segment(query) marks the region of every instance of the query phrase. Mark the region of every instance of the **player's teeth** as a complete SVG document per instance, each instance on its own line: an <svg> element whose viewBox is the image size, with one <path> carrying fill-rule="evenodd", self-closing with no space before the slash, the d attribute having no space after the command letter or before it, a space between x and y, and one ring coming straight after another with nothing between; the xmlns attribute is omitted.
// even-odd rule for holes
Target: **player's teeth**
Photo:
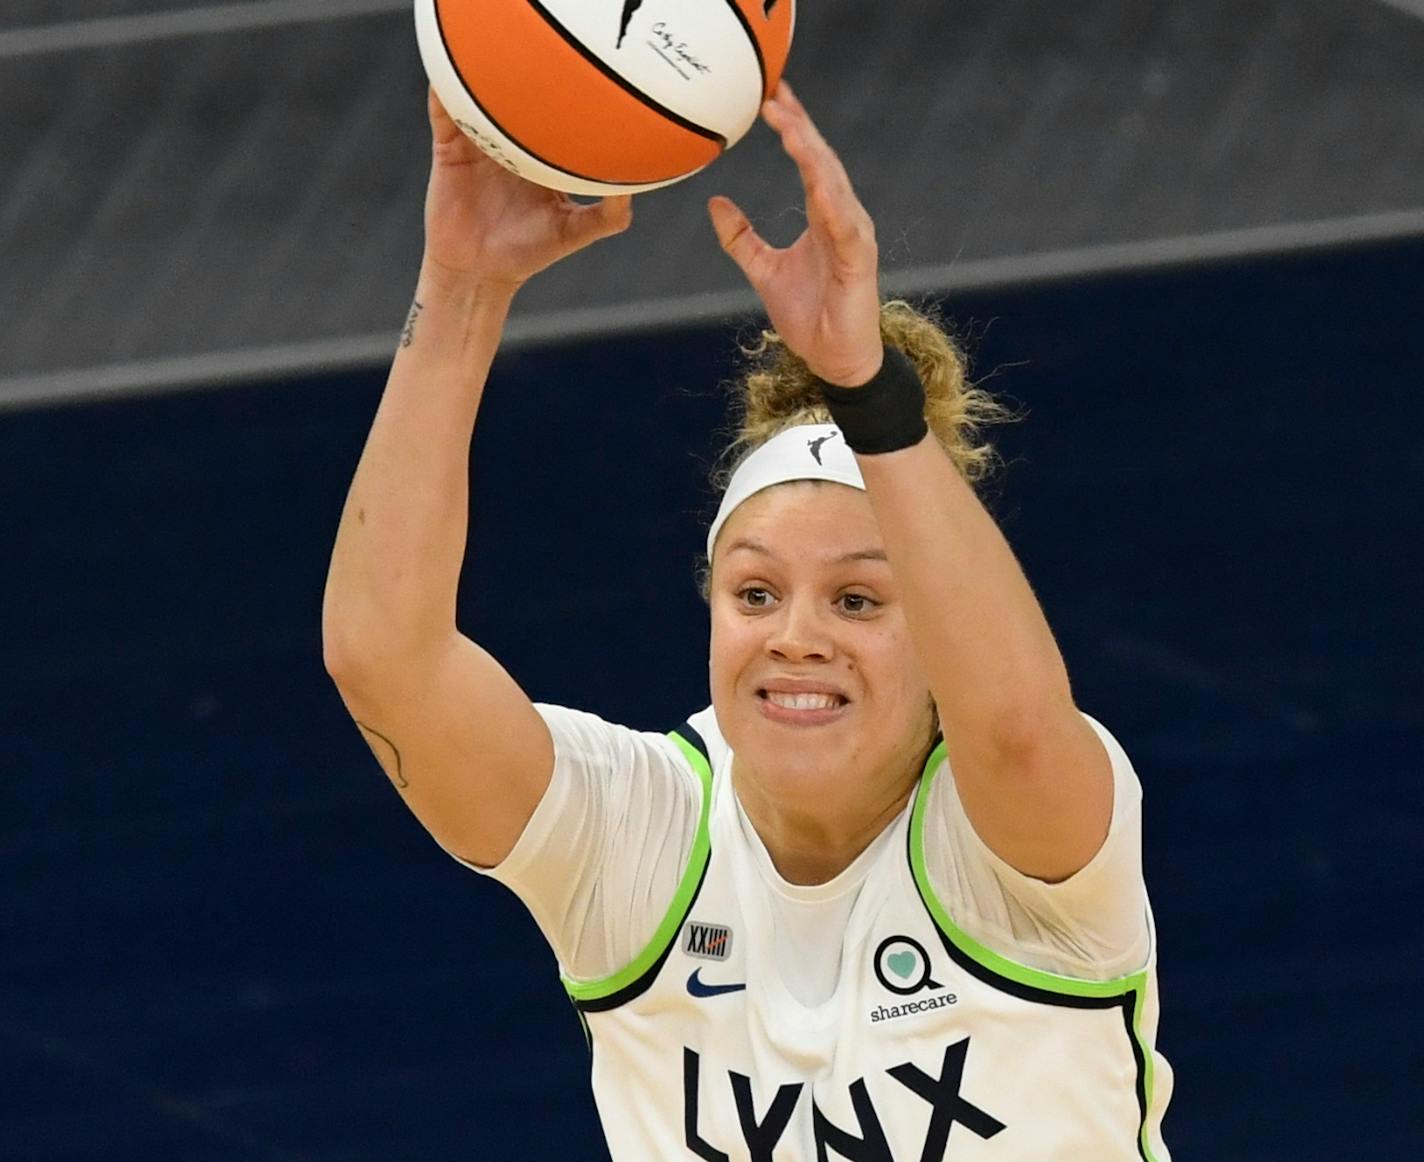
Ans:
<svg viewBox="0 0 1424 1162"><path fill-rule="evenodd" d="M838 706L839 700L835 695L809 693L797 694L783 693L768 691L768 699L777 705L787 708L801 710L829 709Z"/></svg>

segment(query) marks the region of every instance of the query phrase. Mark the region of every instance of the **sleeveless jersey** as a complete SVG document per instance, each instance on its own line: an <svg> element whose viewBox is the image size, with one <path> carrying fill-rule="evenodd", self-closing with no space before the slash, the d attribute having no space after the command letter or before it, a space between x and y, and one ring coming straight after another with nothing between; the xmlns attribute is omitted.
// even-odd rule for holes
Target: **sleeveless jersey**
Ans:
<svg viewBox="0 0 1424 1162"><path fill-rule="evenodd" d="M824 1004L807 1008L789 993L772 958L773 919L764 884L738 819L731 783L731 756L708 710L670 734L703 784L701 816L690 859L672 904L652 939L628 968L599 982L563 981L590 1037L594 1096L614 1162L647 1162L697 1158L712 1162L980 1162L1170 1162L1159 1132L1167 1085L1154 1092L1154 1071L1169 1077L1153 1048L1157 1019L1154 950L1144 970L1109 982L1080 980L1021 966L982 946L957 927L932 890L923 856L924 808L933 779L948 776L943 742L931 754L914 797L866 875L849 917L835 991Z"/></svg>

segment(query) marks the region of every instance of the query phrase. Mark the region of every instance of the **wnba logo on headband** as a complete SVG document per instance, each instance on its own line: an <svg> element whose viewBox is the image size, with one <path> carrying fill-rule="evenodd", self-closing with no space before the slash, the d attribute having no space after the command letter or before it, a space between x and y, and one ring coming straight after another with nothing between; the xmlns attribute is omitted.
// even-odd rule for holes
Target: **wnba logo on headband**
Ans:
<svg viewBox="0 0 1424 1162"><path fill-rule="evenodd" d="M808 441L808 447L815 460L818 465L822 465L821 452L821 446L841 433L836 432L829 435L820 436Z"/></svg>
<svg viewBox="0 0 1424 1162"><path fill-rule="evenodd" d="M865 491L865 484L854 455L837 426L829 424L808 424L784 429L751 453L735 471L729 483L707 537L707 556L710 563L718 532L733 511L753 495L777 484L800 480L825 480Z"/></svg>

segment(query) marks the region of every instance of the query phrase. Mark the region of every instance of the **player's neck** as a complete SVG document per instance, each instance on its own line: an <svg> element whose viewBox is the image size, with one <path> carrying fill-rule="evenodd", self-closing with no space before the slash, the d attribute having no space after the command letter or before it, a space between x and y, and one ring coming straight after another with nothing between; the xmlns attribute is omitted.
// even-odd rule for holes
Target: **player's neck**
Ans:
<svg viewBox="0 0 1424 1162"><path fill-rule="evenodd" d="M850 865L903 810L913 790L914 781L905 781L874 796L850 804L822 793L801 801L771 793L761 781L734 761L733 786L749 821L763 842L779 875L789 883L806 886L828 882Z"/></svg>

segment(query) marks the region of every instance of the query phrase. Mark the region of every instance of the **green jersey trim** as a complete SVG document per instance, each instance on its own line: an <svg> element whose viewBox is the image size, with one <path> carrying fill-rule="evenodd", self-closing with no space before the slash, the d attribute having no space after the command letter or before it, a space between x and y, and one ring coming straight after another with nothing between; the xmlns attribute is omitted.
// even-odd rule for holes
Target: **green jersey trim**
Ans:
<svg viewBox="0 0 1424 1162"><path fill-rule="evenodd" d="M633 961L622 970L599 980L582 982L561 975L562 983L570 998L578 1005L605 1000L635 984L661 962L672 945L701 884L710 853L710 817L713 775L709 759L701 750L676 730L668 735L679 748L699 779L701 794L700 814L693 845L687 865L676 892L662 920L651 939Z"/></svg>
<svg viewBox="0 0 1424 1162"><path fill-rule="evenodd" d="M1138 1137L1139 1154L1147 1162L1157 1162L1151 1147L1147 1114L1152 1107L1154 1080L1154 1056L1142 1033L1142 1014L1150 982L1147 970L1104 981L1083 980L1022 965L987 948L957 926L933 889L926 865L924 840L925 822L932 784L947 764L947 751L943 740L932 751L926 763L914 801L909 828L909 862L916 887L949 952L959 963L978 967L980 979L997 984L1010 993L1041 1002L1091 1007L1121 1006L1138 1069L1138 1099L1143 1114Z"/></svg>

